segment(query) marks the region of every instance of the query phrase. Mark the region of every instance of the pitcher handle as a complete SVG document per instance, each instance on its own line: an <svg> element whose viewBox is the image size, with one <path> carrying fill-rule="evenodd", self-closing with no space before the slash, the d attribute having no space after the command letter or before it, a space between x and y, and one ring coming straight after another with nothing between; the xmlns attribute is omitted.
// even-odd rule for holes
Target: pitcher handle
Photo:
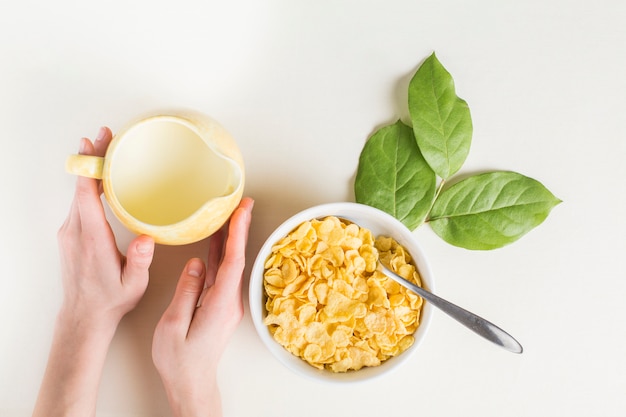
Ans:
<svg viewBox="0 0 626 417"><path fill-rule="evenodd" d="M74 155L69 155L66 161L65 168L68 173L85 177L98 179L102 179L104 161L103 157L87 155L73 154Z"/></svg>

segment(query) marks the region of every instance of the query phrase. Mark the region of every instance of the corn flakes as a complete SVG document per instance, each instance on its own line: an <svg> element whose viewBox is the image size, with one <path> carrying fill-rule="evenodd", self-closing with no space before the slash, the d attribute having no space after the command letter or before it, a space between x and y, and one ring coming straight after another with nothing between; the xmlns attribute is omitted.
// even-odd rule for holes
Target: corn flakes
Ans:
<svg viewBox="0 0 626 417"><path fill-rule="evenodd" d="M273 246L272 252L265 263L264 281L267 315L264 321L276 341L293 354L298 356L316 368L339 372L345 372L378 365L408 349L414 342L413 334L419 326L422 299L377 270L378 259L404 278L420 286L420 277L407 251L391 237L374 237L369 230L352 223L346 224L336 217L330 216L321 220L315 219L304 222Z"/></svg>

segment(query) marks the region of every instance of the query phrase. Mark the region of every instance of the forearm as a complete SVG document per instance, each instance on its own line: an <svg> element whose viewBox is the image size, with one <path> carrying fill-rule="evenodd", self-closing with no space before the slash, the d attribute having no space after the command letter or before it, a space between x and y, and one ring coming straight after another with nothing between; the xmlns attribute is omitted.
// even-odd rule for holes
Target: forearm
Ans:
<svg viewBox="0 0 626 417"><path fill-rule="evenodd" d="M33 417L45 416L50 417L61 416L65 417L76 416L85 417L95 415L95 408L99 384L108 349L118 323L111 322L107 323L100 318L91 319L62 310L57 319L54 335L47 366L34 412Z"/></svg>

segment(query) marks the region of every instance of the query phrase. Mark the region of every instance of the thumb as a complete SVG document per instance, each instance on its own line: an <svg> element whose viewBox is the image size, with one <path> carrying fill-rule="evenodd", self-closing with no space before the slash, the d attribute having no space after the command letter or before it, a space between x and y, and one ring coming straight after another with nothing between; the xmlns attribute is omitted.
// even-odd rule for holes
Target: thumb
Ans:
<svg viewBox="0 0 626 417"><path fill-rule="evenodd" d="M129 244L126 257L126 260L123 272L123 279L124 283L132 284L147 285L149 277L149 270L153 257L155 245L154 240L148 236L143 235L136 238Z"/></svg>

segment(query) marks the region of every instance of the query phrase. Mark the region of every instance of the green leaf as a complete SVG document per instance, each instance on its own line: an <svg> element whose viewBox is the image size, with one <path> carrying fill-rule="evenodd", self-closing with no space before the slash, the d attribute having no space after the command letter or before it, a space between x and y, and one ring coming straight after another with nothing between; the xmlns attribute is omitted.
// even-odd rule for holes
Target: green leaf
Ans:
<svg viewBox="0 0 626 417"><path fill-rule="evenodd" d="M412 230L422 224L432 204L435 192L436 178L434 173L422 156L416 144L410 127L399 121L397 123L382 128L373 134L366 143L361 153L355 183L355 196L357 202L378 208L392 215Z"/></svg>
<svg viewBox="0 0 626 417"><path fill-rule="evenodd" d="M545 220L552 208L562 202L538 181L514 172L499 171L477 175L466 179L443 191L436 200L431 211L429 221L432 228L441 238L453 245L476 250L488 250L502 247L515 241Z"/></svg>
<svg viewBox="0 0 626 417"><path fill-rule="evenodd" d="M428 163L438 176L444 179L448 178L458 171L464 162L469 152L473 129L470 112L467 103L456 95L453 78L447 70L441 64L433 53L419 68L409 84L408 103L415 138L421 152Z"/></svg>

